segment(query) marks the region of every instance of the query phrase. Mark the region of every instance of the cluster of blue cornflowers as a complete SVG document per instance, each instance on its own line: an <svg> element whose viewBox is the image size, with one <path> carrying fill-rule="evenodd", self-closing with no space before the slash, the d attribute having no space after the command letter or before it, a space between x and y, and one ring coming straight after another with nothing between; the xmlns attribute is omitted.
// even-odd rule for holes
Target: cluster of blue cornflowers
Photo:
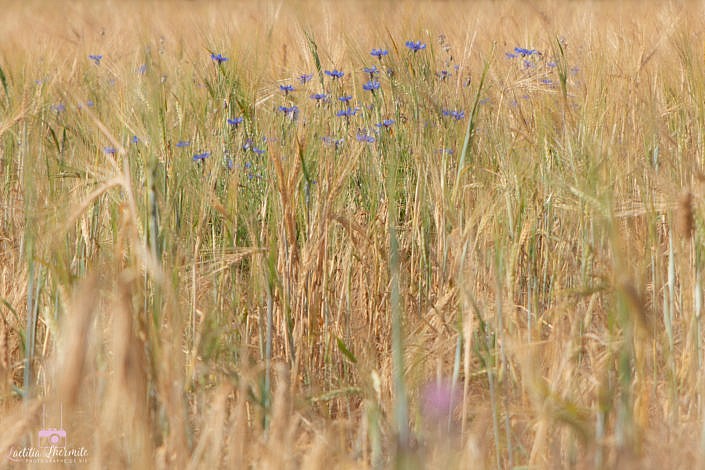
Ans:
<svg viewBox="0 0 705 470"><path fill-rule="evenodd" d="M443 109L442 112L443 115L454 119L457 121L464 119L465 115L465 111Z"/></svg>
<svg viewBox="0 0 705 470"><path fill-rule="evenodd" d="M306 96L315 102L317 106L330 106L334 103L339 103L340 107L334 110L335 116L349 121L364 109L374 110L374 104L367 104L362 107L355 105L354 93L345 93L344 89L348 76L345 71L337 68L319 70L320 75L327 77L330 81L320 81L324 89L319 92L307 91ZM298 87L305 91L313 81L314 73L302 73L292 78L290 83L283 82L277 86L285 101L274 109L293 121L298 120L301 112L297 98ZM386 71L387 75L392 76L385 59L389 54L389 50L382 48L372 48L369 53L371 57L377 60L376 64L368 64L360 69L366 78L360 85L362 93L369 92L371 97L383 91L384 85L379 76ZM357 141L369 144L374 143L386 133L390 133L397 122L393 119L384 119L370 126L372 130L360 129L354 134ZM246 138L239 151L259 155L265 154L266 150L257 146L251 138ZM426 50L428 45L418 40L405 41L406 48L414 55ZM324 145L333 147L337 150L341 148L345 141L344 137L325 136L320 139ZM241 129L244 122L243 117L230 117L226 119L227 126L235 130ZM222 54L211 52L209 57L219 67L231 59ZM442 110L443 114L459 121L465 117L464 111L452 110ZM194 161L201 162L212 156L210 151L202 151L191 155ZM538 51L517 48L514 53L532 57ZM447 69L436 74L443 81L452 75ZM232 169L233 163L229 153L226 149L227 168ZM177 148L189 147L190 141L180 141L176 144ZM103 56L92 55L88 57L98 65ZM246 164L251 166L252 162Z"/></svg>

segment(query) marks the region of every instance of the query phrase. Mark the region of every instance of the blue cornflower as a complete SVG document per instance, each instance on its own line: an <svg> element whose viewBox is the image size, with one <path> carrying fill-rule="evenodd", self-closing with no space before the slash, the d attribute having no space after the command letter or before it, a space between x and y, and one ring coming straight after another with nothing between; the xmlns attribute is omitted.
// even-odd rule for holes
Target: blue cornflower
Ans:
<svg viewBox="0 0 705 470"><path fill-rule="evenodd" d="M266 150L258 148L259 147L251 147L251 151L258 155L261 155L265 153L266 151Z"/></svg>
<svg viewBox="0 0 705 470"><path fill-rule="evenodd" d="M381 57L384 56L388 55L388 50L384 49L376 49L374 47L370 53L373 56L378 57L381 61Z"/></svg>
<svg viewBox="0 0 705 470"><path fill-rule="evenodd" d="M113 147L109 146L108 147L104 147L104 153L107 154L112 155L116 154L117 150Z"/></svg>
<svg viewBox="0 0 705 470"><path fill-rule="evenodd" d="M553 61L551 61L546 64L548 67L553 68L557 67L557 63Z"/></svg>
<svg viewBox="0 0 705 470"><path fill-rule="evenodd" d="M138 68L137 70L138 74L143 75L145 75L147 71L147 65L145 64L141 64Z"/></svg>
<svg viewBox="0 0 705 470"><path fill-rule="evenodd" d="M298 111L298 107L294 105L290 106L292 107L280 106L277 108L285 114L287 114L294 113Z"/></svg>
<svg viewBox="0 0 705 470"><path fill-rule="evenodd" d="M410 40L405 43L406 47L416 53L417 52L426 48L426 44L421 42L422 41L412 41Z"/></svg>
<svg viewBox="0 0 705 470"><path fill-rule="evenodd" d="M372 67L365 67L362 71L370 75L370 80L372 80L376 74L377 75L379 72L379 71L377 67L373 65Z"/></svg>
<svg viewBox="0 0 705 470"><path fill-rule="evenodd" d="M285 115L289 115L293 117L297 115L299 110L297 106L293 105L291 107L281 106L278 107L279 111L283 112Z"/></svg>
<svg viewBox="0 0 705 470"><path fill-rule="evenodd" d="M442 113L444 116L448 116L454 118L455 120L459 120L464 119L465 115L464 111L450 110L443 110Z"/></svg>
<svg viewBox="0 0 705 470"><path fill-rule="evenodd" d="M341 144L342 145L344 141L344 139L335 139L334 137L326 136L321 138L324 144L329 145L335 146L337 150Z"/></svg>
<svg viewBox="0 0 705 470"><path fill-rule="evenodd" d="M326 69L325 74L329 76L333 79L341 78L344 76L344 72L335 69L331 71L327 70Z"/></svg>
<svg viewBox="0 0 705 470"><path fill-rule="evenodd" d="M505 55L507 59L513 59L517 57L517 55L513 53L509 52L506 52Z"/></svg>
<svg viewBox="0 0 705 470"><path fill-rule="evenodd" d="M204 153L196 154L193 157L193 161L199 161L209 157L210 156L210 152L202 152Z"/></svg>
<svg viewBox="0 0 705 470"><path fill-rule="evenodd" d="M228 119L227 118L227 123L232 126L236 128L243 122L243 118L241 117L234 117L236 118Z"/></svg>
<svg viewBox="0 0 705 470"><path fill-rule="evenodd" d="M380 88L380 82L375 80L372 80L362 85L364 90L373 92L378 89Z"/></svg>
<svg viewBox="0 0 705 470"><path fill-rule="evenodd" d="M335 114L339 117L344 117L348 118L355 115L359 109L360 108L346 108L348 109L340 110Z"/></svg>
<svg viewBox="0 0 705 470"><path fill-rule="evenodd" d="M388 128L392 126L395 122L394 120L390 119L386 119L381 122L374 125L379 128Z"/></svg>
<svg viewBox="0 0 705 470"><path fill-rule="evenodd" d="M540 80L540 82L547 85L551 85L553 82L552 80L547 78L544 78Z"/></svg>
<svg viewBox="0 0 705 470"><path fill-rule="evenodd" d="M304 84L305 84L313 78L313 75L311 74L301 74L298 78L301 83Z"/></svg>
<svg viewBox="0 0 705 470"><path fill-rule="evenodd" d="M232 159L230 158L229 157L226 161L226 167L228 170L232 170L234 166L234 163Z"/></svg>
<svg viewBox="0 0 705 470"><path fill-rule="evenodd" d="M103 57L103 55L96 54L92 54L88 56L89 59L95 62L96 65L100 65L100 63Z"/></svg>
<svg viewBox="0 0 705 470"><path fill-rule="evenodd" d="M131 137L131 142L134 144L138 144L139 142L139 138L135 135L133 135L132 139Z"/></svg>
<svg viewBox="0 0 705 470"><path fill-rule="evenodd" d="M279 88L286 94L284 95L288 95L288 93L294 91L295 88L291 85L280 85Z"/></svg>
<svg viewBox="0 0 705 470"><path fill-rule="evenodd" d="M451 73L447 70L442 70L439 72L437 72L437 76L443 81L444 81L451 76Z"/></svg>
<svg viewBox="0 0 705 470"><path fill-rule="evenodd" d="M65 105L63 103L60 103L52 105L51 109L56 113L59 114L65 111L66 109Z"/></svg>
<svg viewBox="0 0 705 470"><path fill-rule="evenodd" d="M342 96L338 98L340 102L348 103L351 99L352 101L352 96Z"/></svg>
<svg viewBox="0 0 705 470"><path fill-rule="evenodd" d="M519 47L514 47L514 51L517 55L521 55L523 57L534 55L539 55L541 54L537 51L538 50Z"/></svg>
<svg viewBox="0 0 705 470"><path fill-rule="evenodd" d="M365 133L359 133L356 135L356 139L361 142L371 143L375 143L375 138Z"/></svg>
<svg viewBox="0 0 705 470"><path fill-rule="evenodd" d="M185 147L190 146L190 142L189 141L185 141L181 140L177 142L176 146L177 148L181 148Z"/></svg>
<svg viewBox="0 0 705 470"><path fill-rule="evenodd" d="M91 100L87 100L86 105L86 106L90 108L94 107L94 102Z"/></svg>
<svg viewBox="0 0 705 470"><path fill-rule="evenodd" d="M218 54L212 53L211 52L211 57L213 61L214 61L219 65L220 65L224 62L229 60L228 58L219 53Z"/></svg>
<svg viewBox="0 0 705 470"><path fill-rule="evenodd" d="M310 97L315 100L318 101L324 100L323 101L327 100L328 96L326 94L322 93L315 93L317 94L312 94Z"/></svg>

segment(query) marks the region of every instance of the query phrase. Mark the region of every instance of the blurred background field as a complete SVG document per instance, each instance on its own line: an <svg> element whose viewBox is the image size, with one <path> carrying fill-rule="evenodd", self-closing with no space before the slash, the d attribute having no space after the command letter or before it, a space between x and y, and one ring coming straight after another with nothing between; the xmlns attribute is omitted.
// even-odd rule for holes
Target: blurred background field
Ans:
<svg viewBox="0 0 705 470"><path fill-rule="evenodd" d="M4 458L18 448L39 446L37 432L61 411L68 446L86 448L91 468L698 468L705 464L705 404L703 306L705 159L705 32L701 2L20 2L0 1L0 388L0 464L19 468L45 465Z"/></svg>

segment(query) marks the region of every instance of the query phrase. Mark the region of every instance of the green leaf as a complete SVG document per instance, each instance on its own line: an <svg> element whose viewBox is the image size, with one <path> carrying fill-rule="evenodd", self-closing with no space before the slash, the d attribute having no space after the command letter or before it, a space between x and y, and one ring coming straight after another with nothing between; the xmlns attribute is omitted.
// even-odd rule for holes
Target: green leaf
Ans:
<svg viewBox="0 0 705 470"><path fill-rule="evenodd" d="M61 145L55 132L53 128L49 127L49 128L51 139L55 145L58 154L62 154L62 150Z"/></svg>
<svg viewBox="0 0 705 470"><path fill-rule="evenodd" d="M320 83L322 88L324 88L324 77L318 52L318 47L315 41L311 32L304 30L304 33L307 39L308 43L309 49L313 58L319 78Z"/></svg>
<svg viewBox="0 0 705 470"><path fill-rule="evenodd" d="M343 340L339 338L337 338L337 344L338 348L343 355L350 361L353 363L357 363L357 360L355 356L347 347Z"/></svg>
<svg viewBox="0 0 705 470"><path fill-rule="evenodd" d="M468 121L464 142L457 170L454 188L452 197L455 199L459 184L461 175L465 169L468 153L471 149L473 139L479 111L479 105L490 65L490 59L485 61L483 70L475 97L473 106L470 117ZM491 55L492 57L494 54L494 46Z"/></svg>
<svg viewBox="0 0 705 470"><path fill-rule="evenodd" d="M7 81L6 76L1 66L0 69L0 83L2 84L5 94L9 100L9 95Z"/></svg>

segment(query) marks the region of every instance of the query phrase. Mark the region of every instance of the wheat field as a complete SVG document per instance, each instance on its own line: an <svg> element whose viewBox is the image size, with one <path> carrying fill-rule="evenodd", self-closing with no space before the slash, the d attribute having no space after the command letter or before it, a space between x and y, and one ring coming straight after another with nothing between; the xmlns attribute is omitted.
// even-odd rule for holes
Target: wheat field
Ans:
<svg viewBox="0 0 705 470"><path fill-rule="evenodd" d="M381 2L9 1L0 1L0 386L0 467L19 468L506 469L701 468L705 467L705 392L702 312L705 259L705 10L696 2Z"/></svg>

